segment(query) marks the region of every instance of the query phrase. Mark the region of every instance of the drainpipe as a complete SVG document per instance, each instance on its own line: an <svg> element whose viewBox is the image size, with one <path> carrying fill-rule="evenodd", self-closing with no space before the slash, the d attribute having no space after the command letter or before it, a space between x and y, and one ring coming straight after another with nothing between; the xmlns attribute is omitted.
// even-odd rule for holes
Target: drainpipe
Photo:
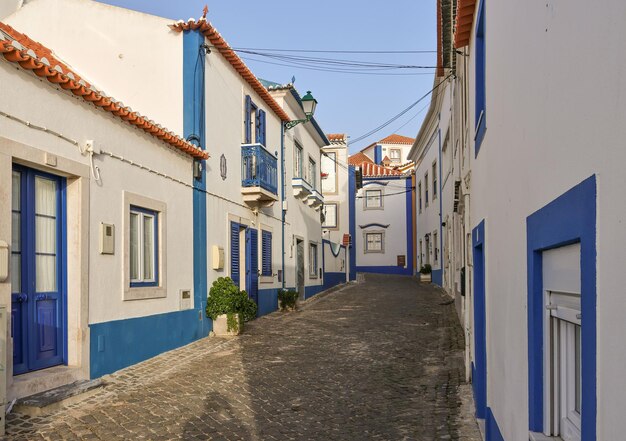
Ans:
<svg viewBox="0 0 626 441"><path fill-rule="evenodd" d="M285 188L284 157L284 150L285 144L284 140L285 136L285 129L284 125L281 121L281 182L282 182L281 189L281 231L282 229L281 238L281 256L282 286L283 290L285 287L285 282L286 278L285 269L285 220L286 212L284 208L285 198Z"/></svg>

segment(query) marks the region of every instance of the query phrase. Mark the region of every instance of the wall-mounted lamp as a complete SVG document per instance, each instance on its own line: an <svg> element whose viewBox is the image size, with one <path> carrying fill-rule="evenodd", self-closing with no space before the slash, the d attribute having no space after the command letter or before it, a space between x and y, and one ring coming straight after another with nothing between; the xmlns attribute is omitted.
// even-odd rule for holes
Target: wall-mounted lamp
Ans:
<svg viewBox="0 0 626 441"><path fill-rule="evenodd" d="M289 121L285 123L285 130L289 130L299 124L309 122L314 115L317 103L316 99L312 96L311 91L307 91L307 94L301 99L302 107L306 117L305 119L301 119Z"/></svg>

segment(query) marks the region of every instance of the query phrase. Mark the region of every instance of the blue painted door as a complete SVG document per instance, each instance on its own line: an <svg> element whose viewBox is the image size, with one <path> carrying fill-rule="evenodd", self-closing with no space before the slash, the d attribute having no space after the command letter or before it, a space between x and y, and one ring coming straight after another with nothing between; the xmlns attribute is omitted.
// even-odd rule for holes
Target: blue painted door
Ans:
<svg viewBox="0 0 626 441"><path fill-rule="evenodd" d="M258 230L250 228L246 228L246 288L249 297L258 305Z"/></svg>
<svg viewBox="0 0 626 441"><path fill-rule="evenodd" d="M23 167L15 166L13 172L12 209L12 321L11 332L14 344L14 375L61 364L65 361L66 316L65 311L65 204L64 195L65 179Z"/></svg>
<svg viewBox="0 0 626 441"><path fill-rule="evenodd" d="M484 220L473 231L473 265L474 271L473 276L474 314L474 363L472 366L472 380L477 418L485 419L486 415L487 401L487 365L486 342L486 315L485 282L484 229Z"/></svg>

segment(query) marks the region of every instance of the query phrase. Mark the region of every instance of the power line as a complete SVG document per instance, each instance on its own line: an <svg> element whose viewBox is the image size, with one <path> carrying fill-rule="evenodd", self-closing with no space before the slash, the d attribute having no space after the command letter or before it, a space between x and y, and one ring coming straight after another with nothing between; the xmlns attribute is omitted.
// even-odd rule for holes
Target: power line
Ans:
<svg viewBox="0 0 626 441"><path fill-rule="evenodd" d="M442 81L421 97L416 101L403 110L399 113L379 126L360 136L350 141L354 144L364 139L365 139L386 127L401 117L413 108L427 97L444 83L452 75L449 75L442 80Z"/></svg>
<svg viewBox="0 0 626 441"><path fill-rule="evenodd" d="M412 189L411 189L403 191L394 193L391 193L383 194L379 197L384 197L408 193L412 191ZM356 199L366 198L368 196L355 196Z"/></svg>
<svg viewBox="0 0 626 441"><path fill-rule="evenodd" d="M437 50L317 50L295 49L258 48L248 48L240 47L242 48L233 47L230 49L237 51L251 50L258 51L286 52L303 53L332 53L355 54L407 54L430 53L437 53Z"/></svg>

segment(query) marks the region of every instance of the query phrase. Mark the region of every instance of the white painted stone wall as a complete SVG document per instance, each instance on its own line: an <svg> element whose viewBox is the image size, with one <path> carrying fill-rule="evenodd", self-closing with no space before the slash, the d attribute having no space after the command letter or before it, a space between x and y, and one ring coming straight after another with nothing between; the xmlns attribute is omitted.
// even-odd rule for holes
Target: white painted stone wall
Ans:
<svg viewBox="0 0 626 441"><path fill-rule="evenodd" d="M624 220L626 216L626 201L623 196L626 180L624 172L626 127L623 122L626 104L621 97L626 89L626 78L622 75L626 62L618 53L623 53L625 33L622 17L626 16L626 3L619 0L608 0L600 7L591 7L581 0L517 4L487 1L486 24L487 131L479 153L472 167L472 193L471 216L474 225L485 218L487 310L488 401L506 441L528 440L527 282L526 217L590 176L596 174L597 187L597 440L621 439L626 429L621 403L626 395L626 384L623 380L623 367L626 362L626 350L618 337L625 334L622 262L626 261ZM471 40L470 80L474 71L474 47ZM473 128L474 115L472 103L469 120ZM474 102L474 89L472 85L469 102Z"/></svg>
<svg viewBox="0 0 626 441"><path fill-rule="evenodd" d="M348 183L348 150L347 145L336 143L323 148L324 152L334 152L336 156L336 162L322 157L322 164L329 168L323 168L322 171L331 173L328 179L331 179L333 170L336 176L335 182L329 186L334 187L335 191L324 191L324 196L325 204L332 203L337 204L337 228L323 228L323 234L324 238L336 243L342 243L344 233L349 235L349 206Z"/></svg>
<svg viewBox="0 0 626 441"><path fill-rule="evenodd" d="M406 180L411 178L390 179L380 178L363 178L364 187L357 192L356 198L356 229L354 241L356 248L356 266L397 266L397 256L405 255L407 266L411 249L407 249L407 238L406 213L407 207ZM384 253L365 253L365 232L384 232ZM383 209L365 209L365 190L383 189ZM389 227L372 226L365 228L360 227L373 223L378 223Z"/></svg>

